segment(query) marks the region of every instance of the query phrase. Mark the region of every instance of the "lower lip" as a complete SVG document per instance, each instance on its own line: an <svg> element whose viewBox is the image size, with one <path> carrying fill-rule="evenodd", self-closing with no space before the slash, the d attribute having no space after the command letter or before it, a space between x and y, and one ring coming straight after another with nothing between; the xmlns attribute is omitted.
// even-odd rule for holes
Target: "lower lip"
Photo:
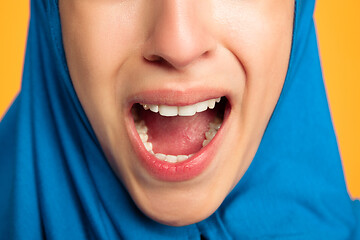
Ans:
<svg viewBox="0 0 360 240"><path fill-rule="evenodd" d="M147 151L136 130L134 122L131 113L129 114L130 124L130 140L140 161L149 174L159 180L170 182L178 182L192 179L200 175L209 165L213 159L223 137L228 117L230 113L230 107L228 102L225 110L223 124L215 136L209 144L202 148L199 152L195 153L192 157L185 161L177 163L171 163L160 160Z"/></svg>

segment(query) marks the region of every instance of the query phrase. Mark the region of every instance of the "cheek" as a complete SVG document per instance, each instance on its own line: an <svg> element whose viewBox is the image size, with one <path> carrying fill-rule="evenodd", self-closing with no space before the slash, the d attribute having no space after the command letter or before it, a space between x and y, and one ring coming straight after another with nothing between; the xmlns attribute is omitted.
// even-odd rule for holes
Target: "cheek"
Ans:
<svg viewBox="0 0 360 240"><path fill-rule="evenodd" d="M71 75L74 81L84 81L88 84L91 79L98 79L103 81L109 77L115 77L119 69L123 63L131 54L133 50L137 48L142 38L140 32L144 32L141 15L143 6L134 4L138 1L118 1L118 2L103 0L105 1L96 0L90 1L86 0L82 1L76 1L70 0L60 4L60 10L62 21L63 35L66 54Z"/></svg>
<svg viewBox="0 0 360 240"><path fill-rule="evenodd" d="M290 53L292 34L294 5L294 1L270 0L268 1L259 1L253 2L245 1L241 3L236 3L237 7L230 8L229 6L225 7L232 10L219 21L222 25L220 35L224 36L223 41L230 51L236 56L243 67L246 74L246 80L247 90L256 89L259 95L265 95L275 91L275 95L278 95L286 75ZM232 1L227 1L228 4Z"/></svg>
<svg viewBox="0 0 360 240"><path fill-rule="evenodd" d="M243 4L240 11L241 14L234 12L228 15L226 21L223 21L223 31L221 34L227 37L223 40L229 49L236 55L244 67L248 77L252 75L269 74L276 68L287 67L287 62L289 55L289 46L291 42L293 9L289 3L288 6L275 7L268 4L262 4L263 6L258 6L261 4Z"/></svg>
<svg viewBox="0 0 360 240"><path fill-rule="evenodd" d="M261 138L262 133L259 129L265 130L266 126L280 94L286 75L290 54L292 36L294 5L293 1L277 1L273 0L263 1L249 1L244 0L232 4L238 7L224 6L228 10L228 14L222 14L223 17L217 19L221 26L218 33L222 38L223 44L236 56L239 63L243 67L245 74L245 83L244 94L241 105L240 121L245 127L241 131L250 138L249 142L256 142L254 136ZM223 1L228 5L233 1Z"/></svg>
<svg viewBox="0 0 360 240"><path fill-rule="evenodd" d="M119 70L123 63L130 54L133 46L136 42L135 35L137 18L129 14L125 15L129 6L125 5L111 4L107 0L102 1L96 0L89 1L85 0L79 1L65 0L59 2L64 47L67 61L72 81L77 94L82 105L100 141L105 143L105 139L114 139L111 133L115 132L122 133L122 129L108 129L112 126L118 127L120 124L113 122L116 119L122 119L116 109L120 109L116 100L117 95L115 90L116 79L119 74ZM105 120L109 123L104 125Z"/></svg>
<svg viewBox="0 0 360 240"><path fill-rule="evenodd" d="M123 65L129 57L133 56L133 52L137 47L143 38L142 32L145 25L140 22L144 21L144 6L135 4L139 1L81 0L83 1L69 0L64 0L59 2L60 13L64 46L68 65L73 84L79 98L96 132L98 125L102 126L101 122L105 119L108 121L112 119L122 119L114 109L120 109L119 104L116 99L119 95L116 91L116 84L119 84L118 79L122 79L123 83L127 80L121 77L123 71Z"/></svg>

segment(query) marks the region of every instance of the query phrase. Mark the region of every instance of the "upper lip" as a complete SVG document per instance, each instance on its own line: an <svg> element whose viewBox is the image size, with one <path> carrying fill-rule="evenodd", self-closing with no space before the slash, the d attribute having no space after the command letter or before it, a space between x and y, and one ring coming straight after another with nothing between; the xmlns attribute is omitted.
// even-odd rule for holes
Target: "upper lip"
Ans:
<svg viewBox="0 0 360 240"><path fill-rule="evenodd" d="M191 89L185 90L161 89L156 89L143 91L132 95L128 100L129 108L131 108L133 104L138 103L154 104L159 105L178 106L182 106L191 105L200 102L221 97L225 97L229 100L230 93L223 89L218 89L202 87L202 88Z"/></svg>

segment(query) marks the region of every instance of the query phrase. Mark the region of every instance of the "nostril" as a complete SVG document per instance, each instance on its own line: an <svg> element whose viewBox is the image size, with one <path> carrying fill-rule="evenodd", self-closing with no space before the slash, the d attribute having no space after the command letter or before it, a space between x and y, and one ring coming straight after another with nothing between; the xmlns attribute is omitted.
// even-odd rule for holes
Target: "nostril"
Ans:
<svg viewBox="0 0 360 240"><path fill-rule="evenodd" d="M149 56L144 56L144 60L145 59L150 62L161 62L165 60L161 57L157 55L147 55Z"/></svg>
<svg viewBox="0 0 360 240"><path fill-rule="evenodd" d="M171 68L172 66L167 60L162 57L161 57L157 55L151 55L147 56L144 56L144 58L145 62L155 65L166 67L169 68L167 67Z"/></svg>

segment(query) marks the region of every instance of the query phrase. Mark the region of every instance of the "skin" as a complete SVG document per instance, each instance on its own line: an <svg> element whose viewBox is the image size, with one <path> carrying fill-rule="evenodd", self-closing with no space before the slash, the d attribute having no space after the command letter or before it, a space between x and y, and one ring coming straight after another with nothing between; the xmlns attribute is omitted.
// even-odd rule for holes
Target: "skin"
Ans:
<svg viewBox="0 0 360 240"><path fill-rule="evenodd" d="M220 206L224 199L241 178L253 159L269 120L279 97L286 75L291 47L294 7L294 1L282 0L235 1L231 0L83 0L60 0L59 4L65 51L74 88L100 142L108 161L127 189L137 206L149 217L161 223L176 226L186 225L201 221L209 216ZM158 180L149 174L140 164L130 142L127 119L129 98L143 91L162 89L176 89L183 94L189 89L201 88L207 86L228 91L232 107L224 137L211 164L202 174L191 180L179 182L167 182Z"/></svg>

